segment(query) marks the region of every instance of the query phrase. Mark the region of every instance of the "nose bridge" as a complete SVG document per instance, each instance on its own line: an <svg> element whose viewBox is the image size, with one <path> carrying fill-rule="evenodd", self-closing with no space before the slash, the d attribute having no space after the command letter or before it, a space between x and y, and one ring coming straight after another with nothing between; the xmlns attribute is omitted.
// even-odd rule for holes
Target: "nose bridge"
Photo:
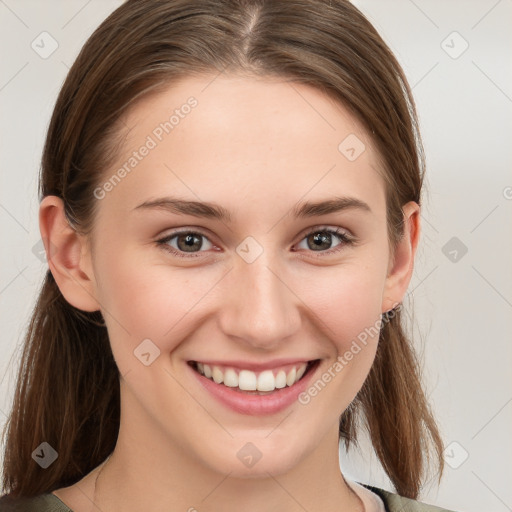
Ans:
<svg viewBox="0 0 512 512"><path fill-rule="evenodd" d="M221 315L221 327L227 336L234 336L254 346L262 348L271 348L298 330L300 325L300 315L297 306L297 299L290 289L280 264L271 252L265 250L254 261L249 262L240 257L236 262L230 277L226 299L223 303Z"/></svg>

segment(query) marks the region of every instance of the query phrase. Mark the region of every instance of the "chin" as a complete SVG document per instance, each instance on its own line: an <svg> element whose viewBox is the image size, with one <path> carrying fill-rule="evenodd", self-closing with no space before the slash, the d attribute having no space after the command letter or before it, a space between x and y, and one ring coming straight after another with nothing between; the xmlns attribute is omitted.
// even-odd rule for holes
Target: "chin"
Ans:
<svg viewBox="0 0 512 512"><path fill-rule="evenodd" d="M268 478L269 474L276 476L288 473L297 465L302 457L303 446L299 445L295 447L290 444L274 446L262 439L256 439L244 443L236 442L236 448L226 447L219 453L203 463L217 472L224 474L229 473L230 477L243 479Z"/></svg>

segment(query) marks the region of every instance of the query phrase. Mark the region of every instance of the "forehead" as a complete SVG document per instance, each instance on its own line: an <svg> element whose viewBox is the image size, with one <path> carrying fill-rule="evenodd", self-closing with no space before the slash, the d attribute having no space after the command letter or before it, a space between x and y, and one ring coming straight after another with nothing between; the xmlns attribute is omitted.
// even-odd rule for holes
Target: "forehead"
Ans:
<svg viewBox="0 0 512 512"><path fill-rule="evenodd" d="M139 101L124 117L124 140L117 162L105 175L107 179L124 167L123 177L108 195L108 202L128 211L144 200L169 194L217 202L231 210L280 204L291 206L300 200L313 200L334 193L355 195L368 202L384 207L384 187L377 154L367 133L345 107L317 89L280 78L257 78L235 75L206 75L183 78L166 89Z"/></svg>

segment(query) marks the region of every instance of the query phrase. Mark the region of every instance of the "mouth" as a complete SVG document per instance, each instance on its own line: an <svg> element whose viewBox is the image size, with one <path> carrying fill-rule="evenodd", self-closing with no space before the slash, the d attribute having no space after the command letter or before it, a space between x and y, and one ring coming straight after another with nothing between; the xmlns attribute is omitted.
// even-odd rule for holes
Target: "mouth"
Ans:
<svg viewBox="0 0 512 512"><path fill-rule="evenodd" d="M250 395L274 395L289 388L291 388L305 378L318 366L320 359L298 362L278 366L274 368L261 371L255 371L241 367L237 367L227 364L214 364L197 361L188 361L188 363L196 373L218 385L243 394Z"/></svg>

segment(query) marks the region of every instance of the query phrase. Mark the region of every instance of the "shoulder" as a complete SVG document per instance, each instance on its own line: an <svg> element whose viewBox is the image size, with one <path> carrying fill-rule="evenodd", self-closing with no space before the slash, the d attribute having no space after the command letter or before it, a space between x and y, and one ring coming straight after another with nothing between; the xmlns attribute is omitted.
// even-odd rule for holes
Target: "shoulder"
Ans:
<svg viewBox="0 0 512 512"><path fill-rule="evenodd" d="M418 501L403 497L380 488L374 487L367 484L359 483L379 496L382 500L386 508L386 512L454 512L447 509L419 502Z"/></svg>
<svg viewBox="0 0 512 512"><path fill-rule="evenodd" d="M37 496L31 497L13 498L6 495L0 497L0 512L74 512L58 498L54 494L46 493Z"/></svg>

